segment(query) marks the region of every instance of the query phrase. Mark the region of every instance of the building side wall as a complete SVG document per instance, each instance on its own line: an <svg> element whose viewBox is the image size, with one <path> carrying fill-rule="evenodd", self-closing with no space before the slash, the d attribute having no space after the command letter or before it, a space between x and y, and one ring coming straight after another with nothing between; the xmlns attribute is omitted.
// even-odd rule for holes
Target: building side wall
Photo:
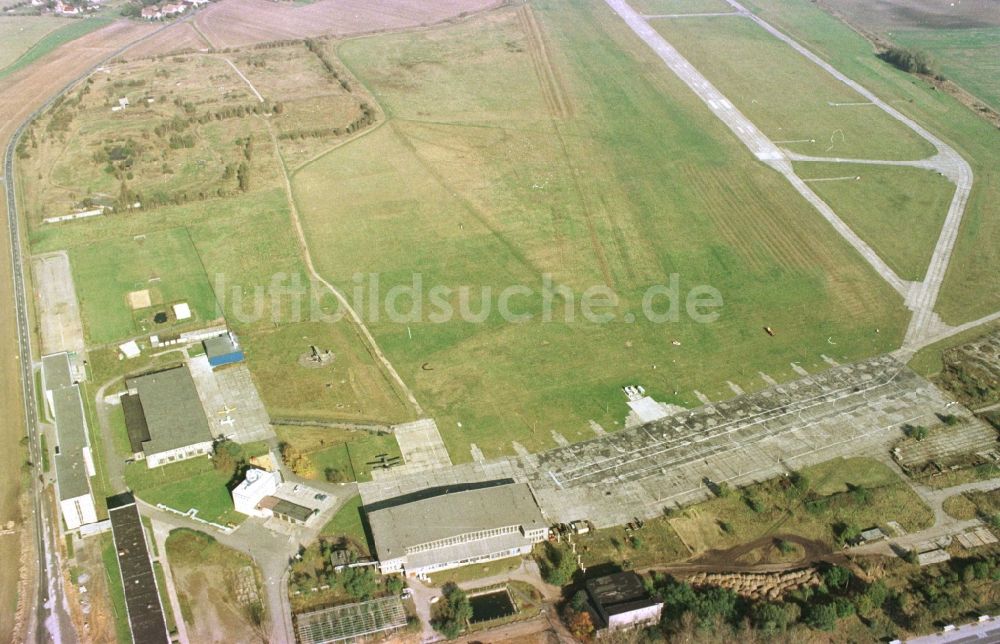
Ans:
<svg viewBox="0 0 1000 644"><path fill-rule="evenodd" d="M504 558L527 555L532 551L532 544L526 544L516 548L502 550L477 557L461 560L435 563L436 564L413 568L406 567L406 571L409 576L417 576L450 569ZM382 565L382 573L394 571L388 571Z"/></svg>
<svg viewBox="0 0 1000 644"><path fill-rule="evenodd" d="M636 625L650 623L655 623L659 622L663 607L661 603L648 607L634 610L610 616L607 620L609 629L625 628Z"/></svg>
<svg viewBox="0 0 1000 644"><path fill-rule="evenodd" d="M212 447L212 441L206 441L181 448L152 454L146 454L146 459L147 467L152 468L167 464L171 462L175 462L206 455L211 453Z"/></svg>

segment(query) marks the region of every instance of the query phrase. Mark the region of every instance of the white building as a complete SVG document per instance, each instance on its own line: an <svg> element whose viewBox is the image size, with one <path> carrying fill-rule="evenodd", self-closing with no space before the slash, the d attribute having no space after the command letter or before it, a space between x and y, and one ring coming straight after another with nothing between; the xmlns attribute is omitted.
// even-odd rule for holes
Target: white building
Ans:
<svg viewBox="0 0 1000 644"><path fill-rule="evenodd" d="M548 529L528 484L507 484L472 489L466 489L415 500L387 500L365 507L381 572L386 574L405 570L407 575L416 576L485 561L528 554L534 544L546 540Z"/></svg>
<svg viewBox="0 0 1000 644"><path fill-rule="evenodd" d="M89 442L87 425L79 386L73 382L70 360L68 353L62 353L43 357L43 386L47 406L56 427L55 463L57 492L64 524L67 530L73 530L83 525L97 522L96 510L89 478L95 474Z"/></svg>
<svg viewBox="0 0 1000 644"><path fill-rule="evenodd" d="M260 508L259 505L264 498L276 493L282 481L280 471L268 472L254 467L247 471L245 479L232 492L232 498L236 511L251 516L267 518L273 514L270 510Z"/></svg>

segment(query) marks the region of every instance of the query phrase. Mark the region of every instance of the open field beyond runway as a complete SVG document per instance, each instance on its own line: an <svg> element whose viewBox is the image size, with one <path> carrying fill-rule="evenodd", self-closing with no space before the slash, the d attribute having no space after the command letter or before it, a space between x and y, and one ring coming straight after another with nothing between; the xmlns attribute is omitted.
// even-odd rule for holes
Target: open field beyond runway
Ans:
<svg viewBox="0 0 1000 644"><path fill-rule="evenodd" d="M933 65L938 71L996 109L1000 109L1000 69L997 64L1000 54L1000 18L993 3L987 1L952 3L938 3L927 0L892 0L874 5L863 0L825 0L823 4L843 16L849 22L868 32L880 35L899 45L921 51L929 55Z"/></svg>
<svg viewBox="0 0 1000 644"><path fill-rule="evenodd" d="M612 431L628 412L618 387L639 381L658 399L690 406L698 403L694 389L716 400L733 395L728 380L750 391L765 386L760 370L779 380L791 378L793 360L809 370L825 369L821 353L843 360L895 347L905 315L899 300L784 181L751 158L676 79L647 63L650 56L606 7L575 8L539 3L532 17L517 9L497 11L450 27L346 42L338 50L344 61L373 94L389 117L389 123L305 167L295 175L294 189L319 270L349 292L354 271L379 273L383 289L410 282L410 270L420 271L425 285L537 285L544 273L580 292L595 283L609 285L624 301L620 311L637 311L644 289L678 273L683 290L702 283L720 288L726 303L718 323L572 322L541 323L538 293L516 303L537 317L524 324L506 324L495 314L481 324L368 321L380 343L437 422L454 460L468 460L473 442L488 456L513 452L512 440L533 451L554 445L553 430L571 442L591 437L590 418ZM763 324L782 329L773 339L762 332Z"/></svg>
<svg viewBox="0 0 1000 644"><path fill-rule="evenodd" d="M994 205L1000 198L1000 132L945 92L936 91L930 84L898 70L875 57L870 43L842 22L806 0L750 0L746 4L765 19L798 40L842 72L861 83L891 105L952 145L972 166L974 182L951 260L940 293L936 310L948 324L956 324L976 319L1000 310L1000 288L996 288L1000 265L1000 218Z"/></svg>
<svg viewBox="0 0 1000 644"><path fill-rule="evenodd" d="M904 279L918 281L923 279L955 188L953 184L934 171L911 167L816 163L795 163L795 172L809 183L810 188L832 207L845 222L873 247L886 262Z"/></svg>
<svg viewBox="0 0 1000 644"><path fill-rule="evenodd" d="M746 18L734 16L721 18L657 19L649 23L775 143L793 151L812 155L888 159L919 159L935 154L934 147L860 95Z"/></svg>

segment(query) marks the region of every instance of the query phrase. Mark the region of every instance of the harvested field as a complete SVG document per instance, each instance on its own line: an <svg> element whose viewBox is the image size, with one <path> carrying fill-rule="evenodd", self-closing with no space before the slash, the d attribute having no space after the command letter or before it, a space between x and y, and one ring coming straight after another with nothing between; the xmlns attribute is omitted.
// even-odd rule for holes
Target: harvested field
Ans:
<svg viewBox="0 0 1000 644"><path fill-rule="evenodd" d="M271 41L328 35L340 36L403 29L433 24L463 15L487 9L500 3L496 0L443 0L432 2L417 0L386 0L376 3L365 0L322 0L303 6L258 0L227 0L209 6L197 15L194 22L213 47L224 48Z"/></svg>
<svg viewBox="0 0 1000 644"><path fill-rule="evenodd" d="M126 52L124 58L129 60L133 59L165 55L177 52L206 50L210 48L209 44L197 31L192 25L190 21L176 22L173 26L154 36Z"/></svg>

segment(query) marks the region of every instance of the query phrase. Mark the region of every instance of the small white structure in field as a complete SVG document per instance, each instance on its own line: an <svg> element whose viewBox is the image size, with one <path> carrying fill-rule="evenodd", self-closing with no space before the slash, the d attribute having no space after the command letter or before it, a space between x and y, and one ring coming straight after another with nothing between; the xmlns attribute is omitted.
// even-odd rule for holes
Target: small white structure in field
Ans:
<svg viewBox="0 0 1000 644"><path fill-rule="evenodd" d="M252 468L247 471L245 478L231 493L236 511L251 516L266 518L271 516L273 512L258 507L263 499L274 494L282 482L280 472L268 472L262 469Z"/></svg>
<svg viewBox="0 0 1000 644"><path fill-rule="evenodd" d="M141 352L140 348L134 339L119 346L119 349L126 359L130 359L138 357Z"/></svg>
<svg viewBox="0 0 1000 644"><path fill-rule="evenodd" d="M189 305L185 302L181 302L173 305L173 311L175 316L177 320L186 320L191 318L192 314Z"/></svg>

